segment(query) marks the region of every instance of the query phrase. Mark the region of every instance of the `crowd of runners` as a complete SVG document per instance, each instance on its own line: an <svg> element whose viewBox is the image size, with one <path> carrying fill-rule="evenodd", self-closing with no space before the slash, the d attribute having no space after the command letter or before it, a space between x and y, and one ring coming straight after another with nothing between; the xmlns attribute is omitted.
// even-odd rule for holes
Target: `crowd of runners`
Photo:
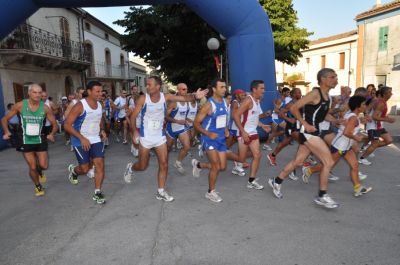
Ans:
<svg viewBox="0 0 400 265"><path fill-rule="evenodd" d="M286 146L298 143L298 149L293 159L283 166L278 176L267 179L267 184L276 198L283 198L282 182L287 178L295 181L300 178L307 185L315 172L319 174L319 188L313 202L327 208L336 208L340 205L328 194L328 182L340 180L331 172L342 156L349 166L349 176L356 197L364 195L373 189L364 183L367 175L359 171L359 164L372 165L370 160L376 149L390 144L393 140L384 127L384 123L393 123L395 118L388 116L387 102L393 94L390 87L380 86L377 90L374 85L357 88L352 96L351 87L341 87L341 96L330 96L328 92L339 84L335 70L324 68L317 73L318 87L314 87L307 95L303 96L299 88L283 88L274 100L273 109L263 110L260 103L265 91L263 80L253 80L248 89L234 89L232 95L228 93L226 82L222 79L215 79L207 89L198 89L195 93L189 94L185 83L177 84L177 94L161 93L162 81L158 76L152 76L147 79L146 93L139 93L138 88L132 87L130 96L124 89L114 101L98 81L90 81L85 88L79 88L74 96L63 97L61 106L57 109L38 84L30 84L28 91L29 98L10 106L8 112L1 120L4 133L3 139L10 140L13 146L22 153L29 169L29 175L34 183L36 196L43 196L45 192L42 184L47 181L44 172L48 167L48 141L55 142L55 134L63 127L66 143L76 155L77 163L69 165L67 175L71 184L77 185L81 174L94 179L93 200L100 205L106 201L102 188L105 172L104 168L105 148L111 143L131 144L132 162L127 164L125 172L119 172L113 168L112 173L121 175L127 184L133 183L136 175L147 169L151 156L156 156L158 163L158 184L156 199L170 202L175 199L166 189L169 163L167 154L178 147L178 153L172 165L183 175L189 173L198 178L203 170L207 170L209 187L204 197L216 203L223 201L216 189L218 174L226 169L228 159L234 161L231 173L245 178L247 188L259 191L265 189L257 177L261 174L267 176L266 172L258 172L260 163L268 163L272 166L277 166L277 157ZM259 133L261 129L268 135L266 145L260 146ZM198 145L198 159L189 159L192 147ZM262 158L262 148L271 152ZM274 150L269 146L273 141L278 142Z"/></svg>

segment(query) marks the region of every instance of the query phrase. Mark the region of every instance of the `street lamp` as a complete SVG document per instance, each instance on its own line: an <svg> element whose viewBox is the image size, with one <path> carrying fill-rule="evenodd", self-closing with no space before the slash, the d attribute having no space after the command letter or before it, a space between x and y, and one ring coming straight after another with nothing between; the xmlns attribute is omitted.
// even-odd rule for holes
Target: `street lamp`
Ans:
<svg viewBox="0 0 400 265"><path fill-rule="evenodd" d="M218 39L216 38L210 38L207 42L207 46L209 50L213 51L217 51L219 49L220 45L220 43ZM222 57L222 52L219 57L219 60L217 55L214 56L215 62L216 60L217 72L218 70L220 74L220 78L222 78L222 72L223 74L222 68L223 64L222 66L223 61L222 63L223 58Z"/></svg>

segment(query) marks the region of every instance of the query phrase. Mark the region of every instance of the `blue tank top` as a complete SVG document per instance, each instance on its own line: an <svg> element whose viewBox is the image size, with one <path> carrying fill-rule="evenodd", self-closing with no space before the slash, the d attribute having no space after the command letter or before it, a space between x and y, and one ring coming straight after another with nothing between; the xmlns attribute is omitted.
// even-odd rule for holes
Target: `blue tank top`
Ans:
<svg viewBox="0 0 400 265"><path fill-rule="evenodd" d="M214 98L210 98L207 100L211 103L212 109L212 113L204 118L202 125L203 128L210 132L216 133L218 134L218 138L225 138L225 129L227 126L228 116L228 112L225 100L222 99L222 102L218 102L213 99ZM203 137L208 138L207 136L203 135Z"/></svg>

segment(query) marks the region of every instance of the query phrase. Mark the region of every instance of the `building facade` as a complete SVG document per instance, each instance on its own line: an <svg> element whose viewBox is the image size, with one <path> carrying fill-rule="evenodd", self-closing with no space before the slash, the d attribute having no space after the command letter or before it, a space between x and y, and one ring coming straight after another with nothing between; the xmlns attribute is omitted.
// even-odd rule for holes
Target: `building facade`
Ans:
<svg viewBox="0 0 400 265"><path fill-rule="evenodd" d="M62 96L66 95L72 92L79 86L81 86L84 79L83 71L91 64L84 52L82 38L80 29L81 27L80 18L81 14L76 9L54 8L42 8L29 18L22 24L4 39L0 41L0 65L1 87L3 88L4 104L17 102L27 97L27 89L29 84L34 83L41 84L44 90L57 101Z"/></svg>
<svg viewBox="0 0 400 265"><path fill-rule="evenodd" d="M309 92L313 87L318 86L316 77L319 70L325 67L334 69L338 75L339 85L331 92L333 95L340 94L340 85L349 86L353 88L356 86L356 77L355 73L357 64L357 43L358 39L357 30L352 31L320 39L310 42L309 49L302 51L302 56L296 66L292 66L276 61L276 67L277 81L279 85L289 85L298 87L302 89L303 94Z"/></svg>
<svg viewBox="0 0 400 265"><path fill-rule="evenodd" d="M130 83L135 80L135 76L130 75L129 57L127 52L123 50L119 39L120 37L119 33L82 9L79 9L84 13L83 24L83 35L86 53L90 59L90 66L85 73L87 80L95 80L100 81L103 85L104 89L107 89L113 97L117 96L122 88L127 89L130 87Z"/></svg>
<svg viewBox="0 0 400 265"><path fill-rule="evenodd" d="M389 102L390 110L392 114L400 112L400 1L399 0L383 5L377 4L371 9L356 16L356 20L359 34L357 70L357 86L367 86L368 84L383 85L389 86L393 88L393 96Z"/></svg>

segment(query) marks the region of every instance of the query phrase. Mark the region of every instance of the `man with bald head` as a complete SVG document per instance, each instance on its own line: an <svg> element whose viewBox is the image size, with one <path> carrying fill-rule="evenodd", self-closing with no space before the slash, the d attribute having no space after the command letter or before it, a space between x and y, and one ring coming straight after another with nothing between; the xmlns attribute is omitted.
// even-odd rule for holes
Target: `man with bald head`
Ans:
<svg viewBox="0 0 400 265"><path fill-rule="evenodd" d="M22 152L23 156L27 163L29 168L29 174L35 186L35 196L44 196L44 190L41 184L45 182L46 180L41 173L44 170L48 168L48 155L47 151L48 147L47 140L54 142L54 136L58 128L56 122L55 118L50 108L41 100L42 92L42 88L37 84L31 84L28 88L28 94L29 98L16 103L10 111L3 117L1 121L4 133L3 138L5 140L10 140L11 134L7 125L9 119L18 114L20 119L19 138L20 142L17 150ZM52 127L52 131L47 135L43 135L43 125L46 118L48 119Z"/></svg>
<svg viewBox="0 0 400 265"><path fill-rule="evenodd" d="M175 141L179 139L183 146L180 150L176 161L174 165L177 169L179 173L184 174L185 171L182 165L182 161L186 156L190 149L190 136L189 127L190 125L186 118L189 110L188 102L170 102L167 107L167 113L166 118L167 124L166 128L167 140L168 149L170 150ZM179 83L177 86L177 95L182 96L186 96L188 91L187 85L184 83Z"/></svg>

